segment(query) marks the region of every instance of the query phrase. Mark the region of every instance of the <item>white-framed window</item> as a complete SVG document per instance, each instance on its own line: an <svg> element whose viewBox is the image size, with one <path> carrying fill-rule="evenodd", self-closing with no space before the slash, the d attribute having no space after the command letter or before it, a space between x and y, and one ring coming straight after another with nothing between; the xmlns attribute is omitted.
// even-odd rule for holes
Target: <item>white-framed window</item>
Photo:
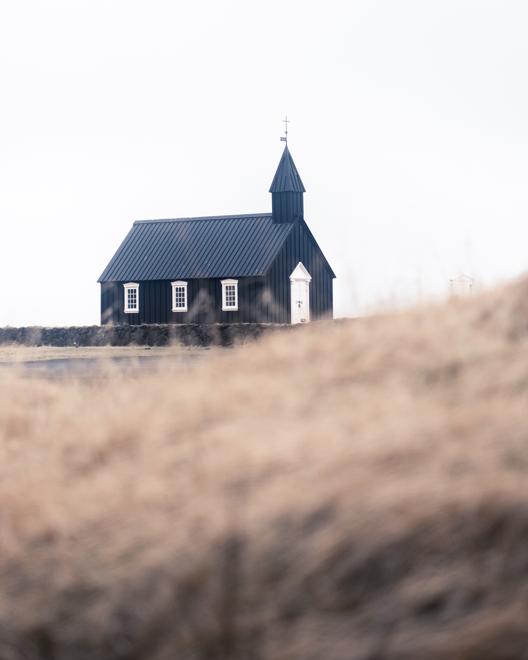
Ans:
<svg viewBox="0 0 528 660"><path fill-rule="evenodd" d="M123 285L124 287L124 313L139 313L139 283L127 283Z"/></svg>
<svg viewBox="0 0 528 660"><path fill-rule="evenodd" d="M172 312L188 312L187 291L187 287L188 283L185 281L176 281L171 283L172 289Z"/></svg>
<svg viewBox="0 0 528 660"><path fill-rule="evenodd" d="M238 281L234 279L226 279L221 281L222 289L222 311L238 311Z"/></svg>

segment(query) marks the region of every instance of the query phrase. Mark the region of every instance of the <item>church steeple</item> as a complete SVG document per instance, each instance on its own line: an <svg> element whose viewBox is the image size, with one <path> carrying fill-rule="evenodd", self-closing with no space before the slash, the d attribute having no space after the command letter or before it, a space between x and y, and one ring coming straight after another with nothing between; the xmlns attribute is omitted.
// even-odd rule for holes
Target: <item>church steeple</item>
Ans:
<svg viewBox="0 0 528 660"><path fill-rule="evenodd" d="M287 142L272 183L270 189L272 196L272 209L274 222L294 222L303 219L303 195L305 189L287 145Z"/></svg>

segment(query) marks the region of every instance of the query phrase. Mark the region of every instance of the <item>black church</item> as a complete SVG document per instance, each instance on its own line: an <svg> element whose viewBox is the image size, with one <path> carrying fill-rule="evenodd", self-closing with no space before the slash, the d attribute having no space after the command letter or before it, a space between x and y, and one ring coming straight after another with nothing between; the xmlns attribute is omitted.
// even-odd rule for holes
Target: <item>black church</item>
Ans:
<svg viewBox="0 0 528 660"><path fill-rule="evenodd" d="M304 219L303 196L305 189L286 144L270 190L272 197L272 213L136 221L99 279L101 286L101 324L215 323L246 322L301 323L316 319L333 318L333 281L335 275Z"/></svg>

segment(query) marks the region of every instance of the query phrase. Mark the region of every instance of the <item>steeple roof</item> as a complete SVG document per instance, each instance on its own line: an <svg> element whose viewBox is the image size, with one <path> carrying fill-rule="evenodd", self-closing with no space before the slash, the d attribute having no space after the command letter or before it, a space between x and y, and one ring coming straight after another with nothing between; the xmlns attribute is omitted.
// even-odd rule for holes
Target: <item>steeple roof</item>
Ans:
<svg viewBox="0 0 528 660"><path fill-rule="evenodd" d="M286 144L269 192L273 193L292 192L304 193L305 189L292 157Z"/></svg>

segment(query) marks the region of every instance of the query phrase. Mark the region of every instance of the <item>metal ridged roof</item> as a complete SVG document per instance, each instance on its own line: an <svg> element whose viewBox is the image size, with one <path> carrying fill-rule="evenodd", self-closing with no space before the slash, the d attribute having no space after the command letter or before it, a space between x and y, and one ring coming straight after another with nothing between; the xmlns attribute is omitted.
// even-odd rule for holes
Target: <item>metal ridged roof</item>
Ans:
<svg viewBox="0 0 528 660"><path fill-rule="evenodd" d="M140 221L135 222L132 228L100 277L98 282L115 281L136 281L259 276L266 273L293 227L292 223L274 223L271 214L223 216Z"/></svg>
<svg viewBox="0 0 528 660"><path fill-rule="evenodd" d="M297 192L304 193L305 189L287 145L286 145L270 188L270 193L285 192Z"/></svg>

